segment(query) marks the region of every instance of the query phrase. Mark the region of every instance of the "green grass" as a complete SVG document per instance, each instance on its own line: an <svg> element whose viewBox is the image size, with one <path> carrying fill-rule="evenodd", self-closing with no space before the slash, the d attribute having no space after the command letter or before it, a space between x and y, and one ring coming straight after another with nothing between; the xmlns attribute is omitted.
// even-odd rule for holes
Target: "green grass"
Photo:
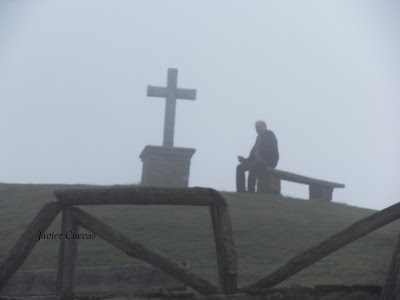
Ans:
<svg viewBox="0 0 400 300"><path fill-rule="evenodd" d="M259 279L283 264L290 258L327 238L358 220L373 213L373 210L358 208L336 203L328 203L273 196L264 194L250 194L222 193L229 205L238 260L239 285L242 286ZM178 261L191 261L193 270L213 282L217 283L217 271L214 242L208 208L202 207L158 206L138 206L117 205L113 206L88 206L82 208L135 240L149 247L157 249ZM309 286L320 284L363 284L382 285L388 268L397 238L399 223L395 222L349 245L296 275L282 284L287 286L294 284ZM0 184L0 260L4 259L24 231L44 204L56 200L53 195L53 190L71 188L88 188L88 186ZM78 266L93 266L131 263L137 262L97 237L95 240L79 240L78 253ZM27 269L38 268L56 268L59 241L41 239L21 268ZM46 232L60 232L60 215Z"/></svg>

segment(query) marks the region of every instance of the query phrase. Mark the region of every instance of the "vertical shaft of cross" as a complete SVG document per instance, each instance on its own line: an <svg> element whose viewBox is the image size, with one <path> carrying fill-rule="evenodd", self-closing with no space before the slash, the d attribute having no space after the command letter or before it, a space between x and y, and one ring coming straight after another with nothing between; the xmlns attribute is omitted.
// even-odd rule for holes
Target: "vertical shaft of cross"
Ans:
<svg viewBox="0 0 400 300"><path fill-rule="evenodd" d="M178 69L168 69L167 78L167 93L165 111L164 127L163 142L163 147L173 148L174 132L175 121L176 101L176 97L175 92L177 88L177 75Z"/></svg>

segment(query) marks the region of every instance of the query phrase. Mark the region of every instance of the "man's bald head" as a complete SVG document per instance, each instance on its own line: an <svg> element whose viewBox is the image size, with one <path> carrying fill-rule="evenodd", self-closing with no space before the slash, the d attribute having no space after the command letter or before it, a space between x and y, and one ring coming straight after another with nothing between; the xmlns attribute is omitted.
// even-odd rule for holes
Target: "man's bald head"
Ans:
<svg viewBox="0 0 400 300"><path fill-rule="evenodd" d="M265 122L261 120L257 120L259 121L256 121L255 126L257 133L260 134L266 130L267 130L267 126Z"/></svg>

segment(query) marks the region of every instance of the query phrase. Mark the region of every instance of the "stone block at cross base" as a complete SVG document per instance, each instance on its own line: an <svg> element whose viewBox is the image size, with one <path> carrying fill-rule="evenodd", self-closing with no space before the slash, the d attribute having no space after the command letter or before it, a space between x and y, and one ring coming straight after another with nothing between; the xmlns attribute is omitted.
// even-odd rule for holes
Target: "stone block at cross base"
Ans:
<svg viewBox="0 0 400 300"><path fill-rule="evenodd" d="M156 146L148 146L147 144L140 155L143 164L141 186L169 187L188 187L190 168L190 161L196 149L191 148L171 148Z"/></svg>

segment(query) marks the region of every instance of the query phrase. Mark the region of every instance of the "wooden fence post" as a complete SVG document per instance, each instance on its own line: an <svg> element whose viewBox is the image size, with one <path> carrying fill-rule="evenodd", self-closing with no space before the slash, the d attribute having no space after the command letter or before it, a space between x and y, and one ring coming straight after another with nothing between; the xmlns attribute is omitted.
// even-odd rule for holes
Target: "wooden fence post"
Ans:
<svg viewBox="0 0 400 300"><path fill-rule="evenodd" d="M58 265L57 275L56 292L58 298L62 300L74 300L74 278L77 248L77 243L76 234L78 234L78 226L73 216L72 206L65 206L63 209L61 234Z"/></svg>
<svg viewBox="0 0 400 300"><path fill-rule="evenodd" d="M216 246L217 257L220 288L224 294L232 294L236 292L237 288L237 258L233 239L231 221L226 203L225 205L211 205L210 210ZM220 202L218 198L223 198L220 194L211 190L210 193L212 198L217 200L216 203Z"/></svg>
<svg viewBox="0 0 400 300"><path fill-rule="evenodd" d="M214 206L210 206L210 212L212 223L216 248L216 254L218 270L219 285L222 292L225 288L225 281L223 259L223 244L221 232L219 229L220 227L220 221L218 215L217 208Z"/></svg>
<svg viewBox="0 0 400 300"><path fill-rule="evenodd" d="M400 300L400 233L399 235L396 247L392 257L392 261L387 274L386 281L381 294L380 300Z"/></svg>

